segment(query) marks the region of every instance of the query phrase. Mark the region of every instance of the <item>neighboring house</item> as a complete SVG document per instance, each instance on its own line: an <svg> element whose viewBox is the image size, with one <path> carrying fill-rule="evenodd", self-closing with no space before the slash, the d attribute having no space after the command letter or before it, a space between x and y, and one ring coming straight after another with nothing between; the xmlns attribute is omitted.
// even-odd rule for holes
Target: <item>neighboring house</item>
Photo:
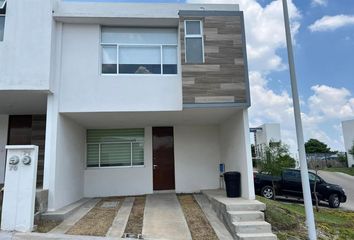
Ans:
<svg viewBox="0 0 354 240"><path fill-rule="evenodd" d="M258 127L252 128L250 128L250 133L251 131L254 135L254 145L253 158L256 159L260 159L264 156L265 150L265 148L269 146L270 143L274 143L277 144L281 142L281 138L280 125L279 123L267 123L269 124L264 124Z"/></svg>
<svg viewBox="0 0 354 240"><path fill-rule="evenodd" d="M342 122L343 137L344 139L345 151L347 152L348 166L349 167L354 167L354 159L353 155L349 153L349 150L352 149L352 148L354 144L354 119L351 120L343 121Z"/></svg>
<svg viewBox="0 0 354 240"><path fill-rule="evenodd" d="M6 144L34 144L40 146L37 186L49 190L49 210L55 210L85 197L149 194L159 190L173 190L177 192L197 192L203 189L215 189L219 187L219 164L224 163L227 171L240 171L242 178L242 197L249 199L254 199L252 164L249 143L248 109L250 102L243 14L236 5L214 5L103 3L50 0L0 0L0 145L1 181L4 173Z"/></svg>

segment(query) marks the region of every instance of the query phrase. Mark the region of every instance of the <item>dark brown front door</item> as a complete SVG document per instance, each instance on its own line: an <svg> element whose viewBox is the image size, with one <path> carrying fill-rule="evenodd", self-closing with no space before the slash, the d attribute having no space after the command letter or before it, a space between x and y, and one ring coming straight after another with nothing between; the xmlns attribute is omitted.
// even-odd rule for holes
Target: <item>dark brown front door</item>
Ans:
<svg viewBox="0 0 354 240"><path fill-rule="evenodd" d="M174 159L174 150L173 131L173 127L153 127L153 186L154 190L168 190L175 189L175 182Z"/></svg>
<svg viewBox="0 0 354 240"><path fill-rule="evenodd" d="M37 173L37 187L42 187L43 183L44 165L45 140L46 122L46 115L10 115L9 119L8 138L8 145L30 145L30 144L39 146L39 151Z"/></svg>

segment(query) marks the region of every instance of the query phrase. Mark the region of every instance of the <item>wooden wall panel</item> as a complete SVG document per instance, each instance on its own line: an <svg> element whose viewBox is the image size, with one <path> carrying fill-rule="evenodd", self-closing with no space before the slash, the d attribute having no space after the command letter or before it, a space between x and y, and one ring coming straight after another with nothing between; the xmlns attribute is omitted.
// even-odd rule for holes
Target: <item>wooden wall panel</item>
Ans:
<svg viewBox="0 0 354 240"><path fill-rule="evenodd" d="M181 52L182 68L183 102L185 104L208 103L243 103L248 104L248 86L245 72L246 70L244 61L246 53L244 51L243 33L242 16L211 16L189 17L185 15L180 17L180 32ZM204 52L205 62L202 64L186 64L185 58L184 20L197 20L203 21L204 47Z"/></svg>
<svg viewBox="0 0 354 240"><path fill-rule="evenodd" d="M37 173L37 187L42 187L43 185L44 161L45 141L46 119L46 115L12 115L9 117L8 144L11 145L35 145L39 146L39 151Z"/></svg>

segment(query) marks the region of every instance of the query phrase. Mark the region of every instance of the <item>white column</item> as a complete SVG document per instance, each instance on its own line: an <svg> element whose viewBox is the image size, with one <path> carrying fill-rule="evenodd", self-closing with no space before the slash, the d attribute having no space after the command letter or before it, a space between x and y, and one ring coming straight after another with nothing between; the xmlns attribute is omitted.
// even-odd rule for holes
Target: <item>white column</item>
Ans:
<svg viewBox="0 0 354 240"><path fill-rule="evenodd" d="M56 170L57 139L58 129L59 107L60 80L61 78L61 63L62 59L61 55L62 47L62 23L56 23L55 28L55 33L52 37L56 39L51 42L56 46L53 48L52 57L53 61L51 65L51 75L52 79L51 86L51 90L53 93L48 95L47 102L47 110L46 131L45 150L44 171L43 188L48 190L48 210L54 210L55 188Z"/></svg>
<svg viewBox="0 0 354 240"><path fill-rule="evenodd" d="M56 164L56 152L57 142L58 120L58 104L56 100L54 95L48 95L47 104L46 132L45 147L44 170L43 185L43 189L48 189L48 210L55 210L53 209L55 194L55 186L56 170L55 172Z"/></svg>
<svg viewBox="0 0 354 240"><path fill-rule="evenodd" d="M246 183L248 191L244 193L244 197L248 198L249 199L255 199L254 181L253 174L253 168L251 150L251 146L249 132L249 127L248 110L244 108L242 116L243 128L243 137L245 145L244 147L245 149L245 159L242 159L242 163L244 164L244 174L246 174L246 176L241 180L247 181L247 183Z"/></svg>
<svg viewBox="0 0 354 240"><path fill-rule="evenodd" d="M9 116L7 115L0 115L0 183L4 183L5 171L6 155L6 151L5 147L7 143L8 135L8 126Z"/></svg>

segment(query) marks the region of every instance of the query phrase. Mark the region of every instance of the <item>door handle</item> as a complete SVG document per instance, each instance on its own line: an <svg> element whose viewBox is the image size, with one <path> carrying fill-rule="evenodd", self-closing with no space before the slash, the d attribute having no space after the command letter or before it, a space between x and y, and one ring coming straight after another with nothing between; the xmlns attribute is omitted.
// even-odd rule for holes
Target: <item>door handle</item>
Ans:
<svg viewBox="0 0 354 240"><path fill-rule="evenodd" d="M155 170L156 169L158 165L153 165L153 169Z"/></svg>

